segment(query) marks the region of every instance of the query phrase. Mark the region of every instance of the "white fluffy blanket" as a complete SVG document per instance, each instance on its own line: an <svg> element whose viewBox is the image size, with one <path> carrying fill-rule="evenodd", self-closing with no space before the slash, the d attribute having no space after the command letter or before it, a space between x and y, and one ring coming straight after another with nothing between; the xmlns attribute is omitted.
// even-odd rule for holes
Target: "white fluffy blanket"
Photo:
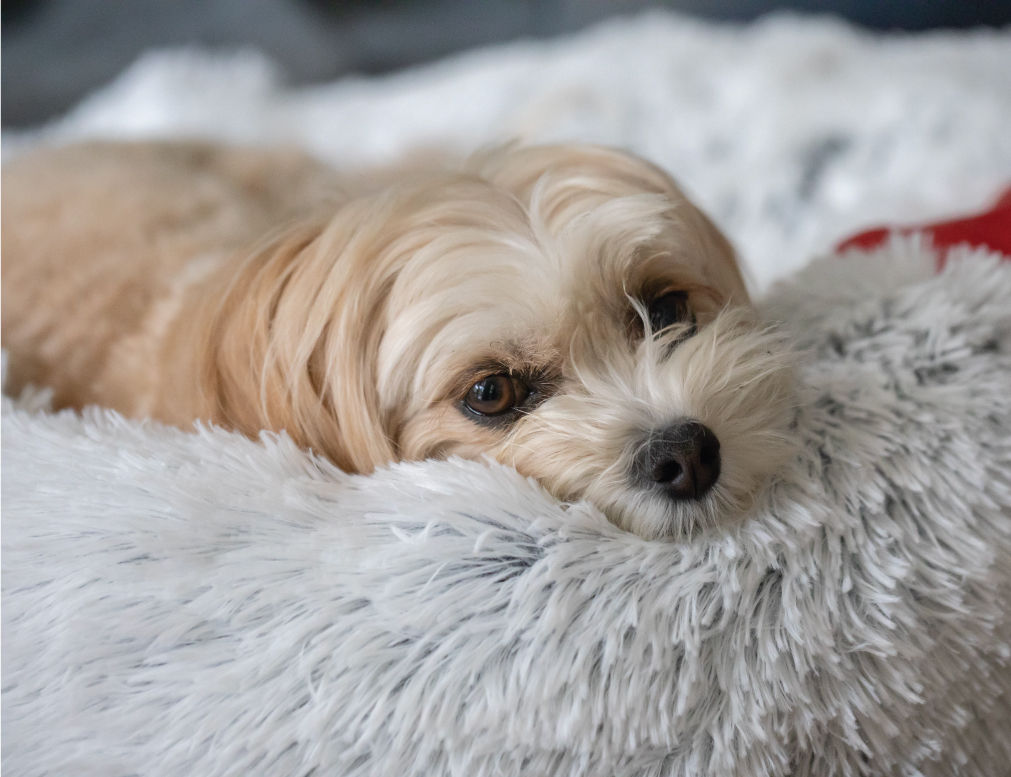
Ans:
<svg viewBox="0 0 1011 777"><path fill-rule="evenodd" d="M216 429L189 434L93 411L79 417L5 402L3 427L3 768L12 775L653 775L726 777L864 775L1006 775L1011 758L1011 391L1011 267L979 254L933 277L928 250L909 240L870 258L833 259L811 267L765 300L767 316L784 320L807 353L797 427L802 453L749 521L689 543L648 542L617 530L589 505L561 505L507 468L458 461L397 466L370 477L348 477L274 437L257 444ZM735 235L762 288L859 222L935 215L981 204L1011 177L1011 92L1005 88L1011 38L1005 33L899 39L865 37L833 23L781 19L738 30L652 15L549 44L517 44L386 79L290 91L253 55L219 59L193 52L152 56L44 135L217 133L236 139L295 138L336 161L382 160L419 141L477 144L507 135L598 140L632 147L672 168ZM39 137L4 138L8 152Z"/></svg>
<svg viewBox="0 0 1011 777"><path fill-rule="evenodd" d="M218 429L193 434L122 420L106 412L48 414L7 408L4 418L4 768L9 775L131 775L662 775L727 777L861 775L1006 775L1011 752L1011 674L1009 670L1011 566L1011 266L972 256L931 278L930 259L906 242L885 255L829 260L809 269L767 303L808 351L797 431L804 450L766 501L747 522L687 543L650 542L620 531L588 504L562 505L506 467L458 461L397 466L370 477L346 476L276 437L255 443Z"/></svg>
<svg viewBox="0 0 1011 777"><path fill-rule="evenodd" d="M1011 180L1011 90L1007 73L1011 59L1011 30L888 36L864 34L835 21L774 16L750 26L716 26L671 14L655 13L608 23L573 37L544 42L520 42L465 54L440 63L383 78L355 78L302 89L287 88L273 65L254 52L223 54L178 50L152 53L60 121L25 135L3 134L4 153L40 139L200 135L252 142L297 142L340 166L385 163L418 146L463 149L519 138L534 141L591 141L629 148L667 168L731 235L747 262L757 289L790 273L849 233L870 223L931 219L982 207Z"/></svg>

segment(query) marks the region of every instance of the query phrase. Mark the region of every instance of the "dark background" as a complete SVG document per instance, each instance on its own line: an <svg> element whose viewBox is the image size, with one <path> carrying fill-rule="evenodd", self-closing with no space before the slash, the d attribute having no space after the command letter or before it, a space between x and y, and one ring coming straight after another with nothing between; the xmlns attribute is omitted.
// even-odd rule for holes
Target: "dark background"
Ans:
<svg viewBox="0 0 1011 777"><path fill-rule="evenodd" d="M1011 23L1011 0L796 0L787 3L774 0L446 0L62 0L7 0L2 6L2 123L6 126L23 126L41 122L66 110L84 94L108 81L147 49L186 44L214 47L254 46L279 62L293 84L327 80L349 73L381 73L485 44L519 38L542 38L576 30L615 14L627 14L653 7L666 7L709 18L744 21L774 10L788 9L806 13L834 13L866 28L920 30L941 27L1003 26Z"/></svg>

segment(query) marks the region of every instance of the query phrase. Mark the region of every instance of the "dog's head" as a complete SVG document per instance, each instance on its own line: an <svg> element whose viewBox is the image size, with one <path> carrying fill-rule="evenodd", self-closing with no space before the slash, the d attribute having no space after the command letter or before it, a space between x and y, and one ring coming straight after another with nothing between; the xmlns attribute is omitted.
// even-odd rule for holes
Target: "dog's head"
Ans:
<svg viewBox="0 0 1011 777"><path fill-rule="evenodd" d="M752 322L745 288L729 243L661 170L625 153L593 147L510 148L477 157L462 171L417 178L345 204L324 223L280 241L262 254L232 293L257 301L261 315L240 316L239 328L254 343L246 355L259 369L255 399L228 382L229 369L218 370L221 407L251 414L249 426L283 428L348 471L366 472L391 460L490 455L537 479L561 499L590 499L619 525L648 537L682 534L743 511L784 458L791 378L781 341Z"/></svg>

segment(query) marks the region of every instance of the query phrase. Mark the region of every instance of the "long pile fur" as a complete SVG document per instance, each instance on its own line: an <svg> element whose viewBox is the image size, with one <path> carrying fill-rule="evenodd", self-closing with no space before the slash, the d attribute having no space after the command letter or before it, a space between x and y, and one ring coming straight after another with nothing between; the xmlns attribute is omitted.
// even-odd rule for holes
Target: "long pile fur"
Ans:
<svg viewBox="0 0 1011 777"><path fill-rule="evenodd" d="M82 416L46 413L30 398L4 404L3 433L3 769L9 775L460 775L520 775L720 777L901 775L999 777L1011 761L1011 390L1011 265L963 250L935 277L930 251L911 239L877 253L818 262L765 301L764 316L780 320L801 350L795 460L747 520L677 543L645 540L612 526L587 503L563 505L507 467L458 460L399 465L368 476L348 476L276 436L256 442L213 428L190 434L92 409Z"/></svg>

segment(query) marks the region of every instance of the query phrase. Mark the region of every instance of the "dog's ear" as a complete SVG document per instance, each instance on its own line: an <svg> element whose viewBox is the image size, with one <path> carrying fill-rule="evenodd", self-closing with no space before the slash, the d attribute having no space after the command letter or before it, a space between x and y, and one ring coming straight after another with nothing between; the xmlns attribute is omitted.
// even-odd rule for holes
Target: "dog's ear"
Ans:
<svg viewBox="0 0 1011 777"><path fill-rule="evenodd" d="M663 195L670 205L667 217L676 226L677 240L689 243L682 248L704 261L698 267L706 285L719 291L724 303L748 304L749 298L734 249L727 239L709 218L687 198L673 178L657 165L628 152L601 146L576 144L572 145L508 146L487 150L472 157L468 164L480 174L510 191L526 204L549 189L553 194L553 203L541 203L542 207L568 221L603 197L619 198L646 193Z"/></svg>
<svg viewBox="0 0 1011 777"><path fill-rule="evenodd" d="M702 269L711 287L722 290L726 298L725 302L734 305L746 305L751 302L735 249L724 234L715 225L705 213L692 204L691 208L694 213L691 217L697 224L699 239L704 243L702 255L707 257L708 261Z"/></svg>
<svg viewBox="0 0 1011 777"><path fill-rule="evenodd" d="M662 168L646 160L627 153L610 149L598 149L603 169L644 191L651 191L663 194L671 204L669 218L678 225L677 232L678 239L692 256L704 259L697 267L707 286L718 291L724 304L747 305L750 300L734 247L706 213L684 194L678 183Z"/></svg>
<svg viewBox="0 0 1011 777"><path fill-rule="evenodd" d="M367 472L397 457L384 425L375 388L375 366L382 329L382 310L387 282L381 276L381 266L370 266L355 220L364 218L353 203L343 206L335 217L296 223L221 269L203 288L207 295L193 315L180 320L175 350L199 354L188 375L176 375L175 387L166 387L166 404L178 403L188 389L179 382L198 388L197 411L189 413L254 436L263 429L287 432L297 444L323 455L348 472ZM161 413L171 421L172 411Z"/></svg>

